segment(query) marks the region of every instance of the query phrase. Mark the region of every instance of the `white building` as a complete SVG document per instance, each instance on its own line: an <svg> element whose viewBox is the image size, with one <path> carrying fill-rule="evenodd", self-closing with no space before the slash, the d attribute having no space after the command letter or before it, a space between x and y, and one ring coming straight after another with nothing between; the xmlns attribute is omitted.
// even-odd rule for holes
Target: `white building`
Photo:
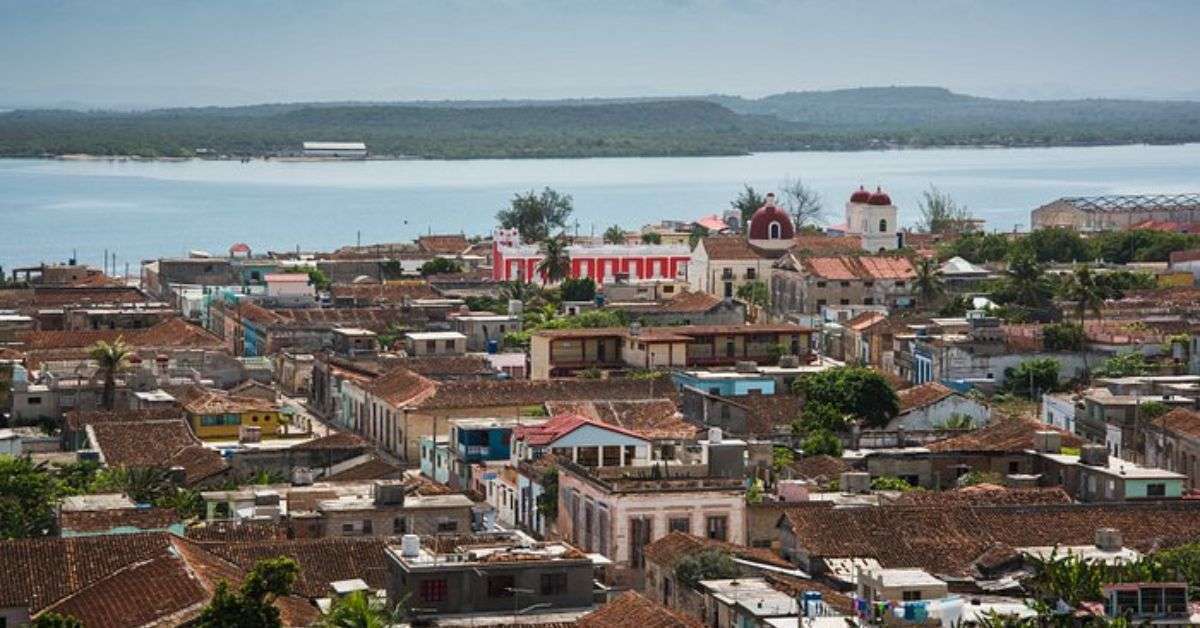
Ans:
<svg viewBox="0 0 1200 628"><path fill-rule="evenodd" d="M844 226L845 234L861 236L863 250L874 252L899 249L901 245L897 219L897 208L893 205L889 195L885 193L879 188L873 193L860 186L859 190L853 192L845 208L846 222Z"/></svg>
<svg viewBox="0 0 1200 628"><path fill-rule="evenodd" d="M337 158L364 158L368 155L365 143L359 142L325 142L309 141L303 143L303 152L305 156L314 157Z"/></svg>

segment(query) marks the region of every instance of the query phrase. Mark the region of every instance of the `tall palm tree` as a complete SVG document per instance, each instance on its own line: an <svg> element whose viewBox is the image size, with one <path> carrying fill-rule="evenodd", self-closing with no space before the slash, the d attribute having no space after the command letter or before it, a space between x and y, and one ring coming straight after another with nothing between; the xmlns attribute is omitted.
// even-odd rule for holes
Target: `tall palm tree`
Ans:
<svg viewBox="0 0 1200 628"><path fill-rule="evenodd" d="M919 260L915 269L914 285L922 306L929 307L940 300L945 291L945 286L936 259L931 257L924 257Z"/></svg>
<svg viewBox="0 0 1200 628"><path fill-rule="evenodd" d="M570 273L570 260L566 240L561 233L558 237L547 239L542 244L542 261L538 264L537 269L544 277L544 282L557 283L568 277Z"/></svg>
<svg viewBox="0 0 1200 628"><path fill-rule="evenodd" d="M116 374L128 367L132 352L122 337L118 337L112 344L102 340L97 341L90 349L89 356L98 363L99 370L98 374L104 378L104 386L102 396L102 404L105 409L112 409L115 402L115 382Z"/></svg>
<svg viewBox="0 0 1200 628"><path fill-rule="evenodd" d="M355 591L337 600L326 614L320 618L318 625L323 628L387 628L404 623L405 617L401 604L397 604L394 609L389 610L382 599L374 596L368 596L364 591Z"/></svg>
<svg viewBox="0 0 1200 628"><path fill-rule="evenodd" d="M1049 296L1049 291L1044 276L1043 268L1031 253L1017 253L1009 263L1005 273L1007 281L1011 288L1016 301L1021 305L1029 307L1036 307L1044 305Z"/></svg>
<svg viewBox="0 0 1200 628"><path fill-rule="evenodd" d="M1083 333L1084 340L1080 348L1085 372L1088 371L1085 318L1088 313L1094 314L1098 321L1102 322L1102 308L1104 303L1106 291L1088 266L1085 264L1078 267L1074 273L1066 278L1063 288L1063 294L1069 301L1073 302L1075 312L1079 319L1080 328Z"/></svg>
<svg viewBox="0 0 1200 628"><path fill-rule="evenodd" d="M603 238L604 242L608 244L624 244L626 241L626 235L625 230L618 225L613 225L604 231Z"/></svg>

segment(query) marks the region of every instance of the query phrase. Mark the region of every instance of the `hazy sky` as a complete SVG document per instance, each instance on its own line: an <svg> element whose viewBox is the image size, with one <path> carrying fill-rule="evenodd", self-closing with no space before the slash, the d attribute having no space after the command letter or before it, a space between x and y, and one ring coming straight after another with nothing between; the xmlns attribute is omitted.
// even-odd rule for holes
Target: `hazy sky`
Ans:
<svg viewBox="0 0 1200 628"><path fill-rule="evenodd" d="M123 1L0 0L0 107L69 101L107 105L229 104L266 101L538 98L726 93L756 96L782 91L877 85L939 85L978 95L1029 97L1127 96L1200 98L1200 1L1011 0L814 2L685 0L592 1L504 0L483 3L455 0L306 2L297 0Z"/></svg>

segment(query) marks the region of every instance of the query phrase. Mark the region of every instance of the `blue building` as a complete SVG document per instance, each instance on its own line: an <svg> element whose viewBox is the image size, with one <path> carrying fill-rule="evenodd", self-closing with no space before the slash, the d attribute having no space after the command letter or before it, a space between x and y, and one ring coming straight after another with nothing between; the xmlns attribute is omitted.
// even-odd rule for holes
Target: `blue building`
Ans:
<svg viewBox="0 0 1200 628"><path fill-rule="evenodd" d="M763 395L774 395L776 391L776 381L772 376L756 372L719 371L711 370L693 370L672 372L672 380L678 388L691 387L706 393L725 397L744 396L756 391Z"/></svg>
<svg viewBox="0 0 1200 628"><path fill-rule="evenodd" d="M459 488L470 486L470 469L472 465L489 462L506 461L511 458L511 443L513 428L519 424L530 424L544 422L539 420L511 418L487 418L483 419L463 419L453 420L449 431L448 451L450 458L450 484Z"/></svg>

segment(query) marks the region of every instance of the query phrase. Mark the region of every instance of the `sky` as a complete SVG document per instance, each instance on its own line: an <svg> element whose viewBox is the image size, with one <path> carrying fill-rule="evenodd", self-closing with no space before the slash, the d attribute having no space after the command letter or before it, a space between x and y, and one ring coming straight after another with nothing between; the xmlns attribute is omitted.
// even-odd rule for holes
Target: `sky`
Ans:
<svg viewBox="0 0 1200 628"><path fill-rule="evenodd" d="M756 97L777 92L888 85L937 85L973 95L1026 98L1126 97L1200 99L1200 1L1031 0L737 1L699 0L574 1L570 0L421 1L375 0L218 0L190 1L0 0L0 107L60 105L122 107L248 104L260 102L665 96L719 93Z"/></svg>

